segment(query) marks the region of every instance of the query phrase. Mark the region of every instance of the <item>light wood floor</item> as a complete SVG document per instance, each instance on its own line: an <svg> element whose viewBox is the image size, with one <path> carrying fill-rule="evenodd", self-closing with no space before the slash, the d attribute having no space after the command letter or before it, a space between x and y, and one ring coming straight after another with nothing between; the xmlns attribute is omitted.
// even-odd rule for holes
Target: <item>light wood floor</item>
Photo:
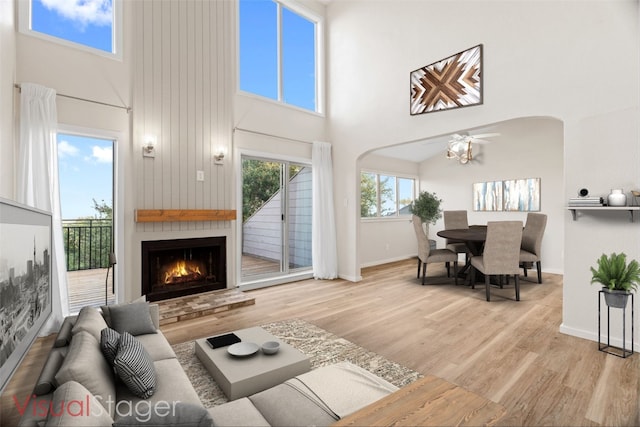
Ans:
<svg viewBox="0 0 640 427"><path fill-rule="evenodd" d="M638 394L640 373L638 355L623 359L597 351L597 343L558 333L562 315L562 275L543 274L543 285L522 279L521 301L515 303L513 287L492 290L492 302L486 302L482 285L473 290L432 276L445 273L443 268L429 271L429 284L421 286L415 277L417 261L409 260L363 270L364 281L358 282L308 280L249 292L256 304L210 316L166 325L161 328L171 343L179 343L222 332L290 318L304 319L366 348L427 375L434 375L480 395L505 407L507 412L497 425L611 426L640 425ZM16 418L11 397L15 394L24 397L33 387L53 337L37 341L2 396L1 425L11 425Z"/></svg>

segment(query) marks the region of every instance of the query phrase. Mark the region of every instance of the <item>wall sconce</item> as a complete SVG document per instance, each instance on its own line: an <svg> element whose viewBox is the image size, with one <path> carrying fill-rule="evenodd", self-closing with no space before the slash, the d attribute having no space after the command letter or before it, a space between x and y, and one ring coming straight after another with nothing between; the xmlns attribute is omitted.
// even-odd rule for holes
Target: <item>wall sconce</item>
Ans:
<svg viewBox="0 0 640 427"><path fill-rule="evenodd" d="M225 153L223 149L221 148L219 148L213 156L214 160L214 164L218 165L222 165L223 164L223 160L225 156Z"/></svg>
<svg viewBox="0 0 640 427"><path fill-rule="evenodd" d="M156 137L152 135L146 135L144 139L143 152L143 157L148 157L153 158L155 157L155 153Z"/></svg>

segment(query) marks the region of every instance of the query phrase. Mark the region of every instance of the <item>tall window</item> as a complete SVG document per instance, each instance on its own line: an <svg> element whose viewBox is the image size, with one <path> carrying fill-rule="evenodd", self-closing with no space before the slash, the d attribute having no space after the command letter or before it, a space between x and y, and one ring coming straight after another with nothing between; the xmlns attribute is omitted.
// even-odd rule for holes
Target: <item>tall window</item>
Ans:
<svg viewBox="0 0 640 427"><path fill-rule="evenodd" d="M386 174L382 174L371 172L361 172L361 218L395 217L406 215L410 215L409 207L415 196L415 178L402 177Z"/></svg>
<svg viewBox="0 0 640 427"><path fill-rule="evenodd" d="M318 94L319 68L318 64L320 21L318 17L314 17L295 8L293 2L290 6L274 0L239 0L240 60L239 69L240 90L313 111L320 111Z"/></svg>
<svg viewBox="0 0 640 427"><path fill-rule="evenodd" d="M78 48L121 58L122 13L121 12L122 0L20 0L19 5L20 21L20 31L31 35Z"/></svg>

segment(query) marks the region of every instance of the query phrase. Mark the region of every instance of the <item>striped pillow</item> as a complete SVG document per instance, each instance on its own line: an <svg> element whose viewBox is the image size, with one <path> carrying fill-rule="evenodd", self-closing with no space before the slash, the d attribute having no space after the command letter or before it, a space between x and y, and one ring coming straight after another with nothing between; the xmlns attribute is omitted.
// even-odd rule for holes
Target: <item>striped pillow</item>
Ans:
<svg viewBox="0 0 640 427"><path fill-rule="evenodd" d="M105 328L101 330L101 337L100 344L101 350L103 354L107 360L110 366L113 366L115 358L117 355L118 349L119 347L120 333L110 328Z"/></svg>
<svg viewBox="0 0 640 427"><path fill-rule="evenodd" d="M155 393L157 384L155 368L152 359L140 341L127 332L123 332L120 337L118 352L114 360L114 366L117 374L131 392L140 398L147 399Z"/></svg>

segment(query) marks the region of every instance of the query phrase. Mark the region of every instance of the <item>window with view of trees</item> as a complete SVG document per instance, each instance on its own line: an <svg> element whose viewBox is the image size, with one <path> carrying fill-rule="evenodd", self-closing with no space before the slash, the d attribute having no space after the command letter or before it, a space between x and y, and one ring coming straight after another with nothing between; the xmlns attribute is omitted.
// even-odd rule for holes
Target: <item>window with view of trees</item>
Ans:
<svg viewBox="0 0 640 427"><path fill-rule="evenodd" d="M318 50L319 19L293 8L295 3L291 3L269 0L239 0L239 38L240 42L239 53L239 80L240 90L298 107L313 111L319 111L318 92Z"/></svg>
<svg viewBox="0 0 640 427"><path fill-rule="evenodd" d="M402 177L372 172L361 172L361 218L397 217L404 215L410 215L409 207L415 196L415 178Z"/></svg>

